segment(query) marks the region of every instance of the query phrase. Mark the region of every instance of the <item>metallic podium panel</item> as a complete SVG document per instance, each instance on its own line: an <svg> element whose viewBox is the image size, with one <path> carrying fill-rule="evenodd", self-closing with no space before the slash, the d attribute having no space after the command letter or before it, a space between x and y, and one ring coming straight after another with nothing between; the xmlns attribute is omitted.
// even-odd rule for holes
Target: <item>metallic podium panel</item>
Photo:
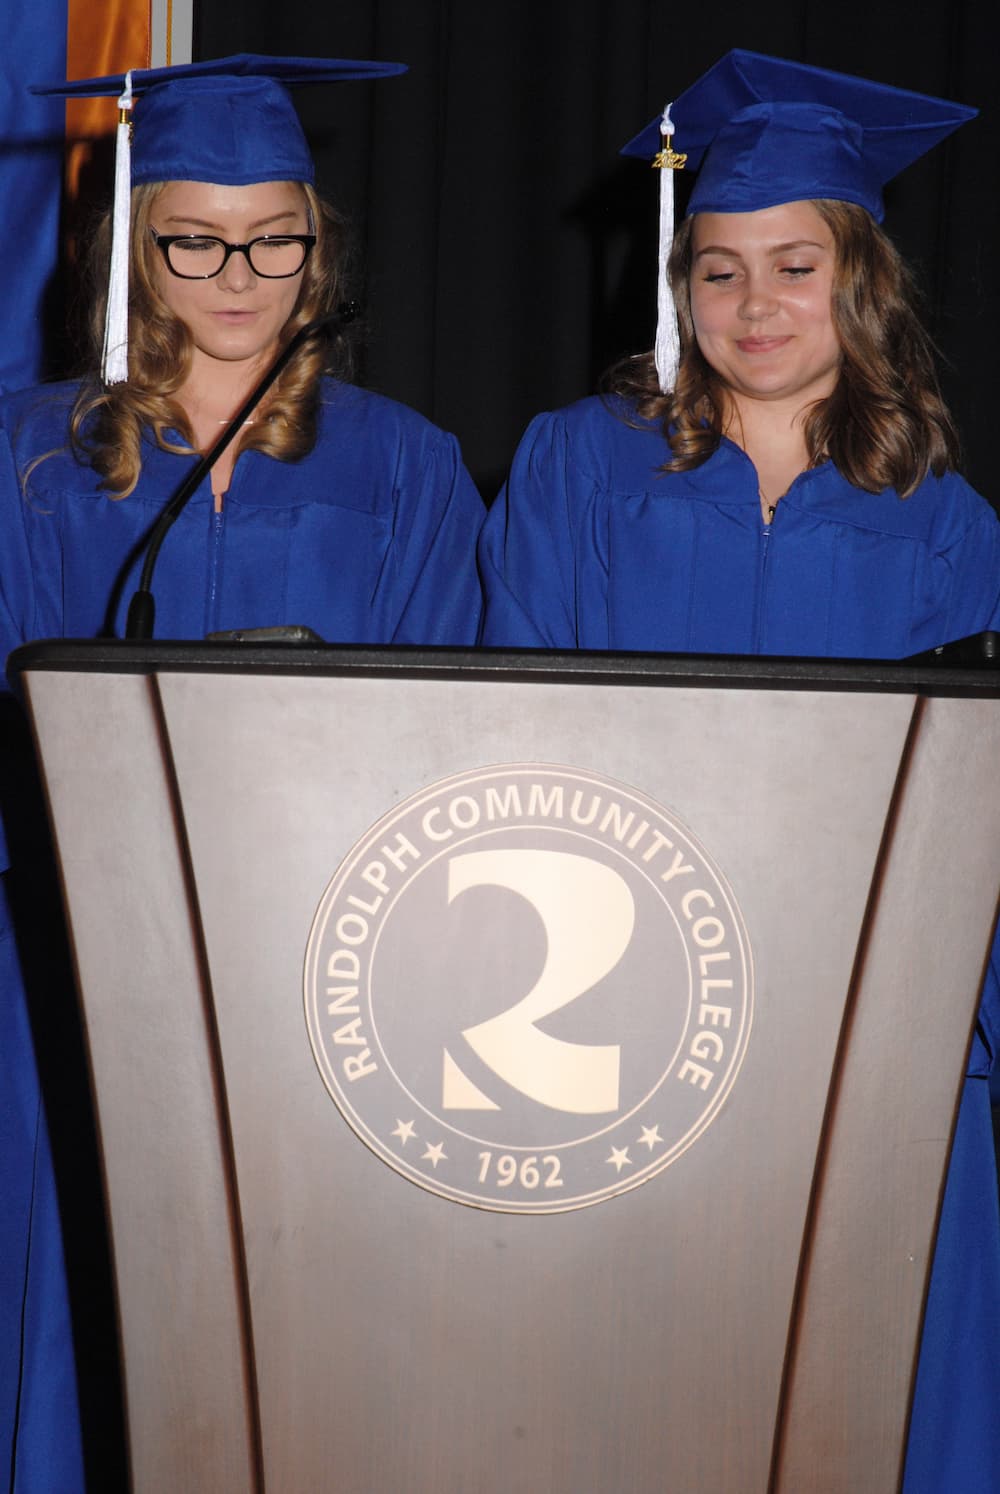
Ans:
<svg viewBox="0 0 1000 1494"><path fill-rule="evenodd" d="M734 663L709 685L684 673L489 666L473 655L431 668L390 653L378 668L320 654L319 667L225 672L216 649L182 667L25 673L57 836L92 1057L119 1302L135 1490L409 1490L448 1494L659 1494L665 1489L787 1494L896 1487L943 1170L1000 880L999 712L993 694L874 688L865 668L816 671L786 690Z"/></svg>

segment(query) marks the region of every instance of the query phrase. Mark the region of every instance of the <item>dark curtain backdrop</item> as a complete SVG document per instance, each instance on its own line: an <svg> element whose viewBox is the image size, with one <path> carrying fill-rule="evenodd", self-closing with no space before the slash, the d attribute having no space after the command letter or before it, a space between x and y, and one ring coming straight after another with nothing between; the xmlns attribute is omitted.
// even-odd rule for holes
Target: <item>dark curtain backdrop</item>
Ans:
<svg viewBox="0 0 1000 1494"><path fill-rule="evenodd" d="M1000 337L1000 215L996 188L1000 130L996 79L1000 18L997 0L819 3L815 0L752 7L738 0L682 5L640 0L299 0L196 0L196 57L243 51L385 58L409 63L405 78L297 90L299 105L317 157L321 186L354 223L367 324L359 380L414 406L460 437L471 469L489 500L501 480L518 438L531 415L591 392L602 369L616 357L650 346L654 322L656 177L644 164L618 158L619 146L730 47L755 49L978 105L983 115L889 188L887 227L919 273L928 320L943 355L946 391L963 434L969 478L993 501L1000 500L992 463L994 362Z"/></svg>

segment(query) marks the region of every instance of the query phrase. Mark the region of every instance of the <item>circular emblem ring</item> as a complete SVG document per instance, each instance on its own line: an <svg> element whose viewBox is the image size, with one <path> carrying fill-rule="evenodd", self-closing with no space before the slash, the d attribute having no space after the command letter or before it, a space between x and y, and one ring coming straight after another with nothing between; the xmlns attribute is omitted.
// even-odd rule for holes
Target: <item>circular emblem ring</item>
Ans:
<svg viewBox="0 0 1000 1494"><path fill-rule="evenodd" d="M349 1124L376 1154L407 1178L451 1201L507 1212L553 1213L601 1202L652 1178L684 1153L715 1119L739 1073L752 1025L753 983L749 941L733 893L694 836L662 804L601 774L573 767L515 764L474 770L436 782L393 808L350 850L323 895L310 932L305 963L305 1010L312 1048L323 1082Z"/></svg>

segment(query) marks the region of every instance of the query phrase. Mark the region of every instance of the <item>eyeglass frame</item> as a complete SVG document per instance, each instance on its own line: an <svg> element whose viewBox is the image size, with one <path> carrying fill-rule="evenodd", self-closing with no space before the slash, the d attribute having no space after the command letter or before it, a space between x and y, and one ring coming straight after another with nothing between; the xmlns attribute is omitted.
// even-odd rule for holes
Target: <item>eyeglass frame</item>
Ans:
<svg viewBox="0 0 1000 1494"><path fill-rule="evenodd" d="M244 243L230 243L216 235L196 234L160 235L151 225L149 229L155 245L161 252L168 271L177 278L191 280L215 278L223 272L232 254L238 252L243 253L251 273L260 278L273 279L293 278L302 272L317 240L316 233L297 234L291 233L260 235ZM223 261L217 270L203 275L186 275L174 268L170 261L169 250L172 244L186 240L205 241L221 245L225 252ZM279 275L272 275L256 270L250 258L250 251L256 244L275 239L295 242L303 246L305 251L302 262L296 270Z"/></svg>

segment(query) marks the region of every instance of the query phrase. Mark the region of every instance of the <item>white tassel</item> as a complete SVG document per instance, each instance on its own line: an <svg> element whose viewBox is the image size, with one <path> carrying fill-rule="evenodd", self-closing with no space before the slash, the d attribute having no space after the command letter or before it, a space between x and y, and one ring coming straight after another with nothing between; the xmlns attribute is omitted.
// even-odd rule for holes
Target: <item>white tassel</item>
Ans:
<svg viewBox="0 0 1000 1494"><path fill-rule="evenodd" d="M118 101L118 123L116 133L115 179L112 224L112 247L101 372L105 385L125 382L128 377L128 324L130 236L132 75L130 70L126 73L124 89Z"/></svg>
<svg viewBox="0 0 1000 1494"><path fill-rule="evenodd" d="M679 365L679 335L676 311L668 273L668 265L674 237L674 189L673 172L685 164L687 156L674 153L671 143L674 130L669 103L663 111L660 128L662 147L652 164L660 169L659 232L657 296L657 325L654 349L654 358L661 392L670 393L675 388Z"/></svg>

